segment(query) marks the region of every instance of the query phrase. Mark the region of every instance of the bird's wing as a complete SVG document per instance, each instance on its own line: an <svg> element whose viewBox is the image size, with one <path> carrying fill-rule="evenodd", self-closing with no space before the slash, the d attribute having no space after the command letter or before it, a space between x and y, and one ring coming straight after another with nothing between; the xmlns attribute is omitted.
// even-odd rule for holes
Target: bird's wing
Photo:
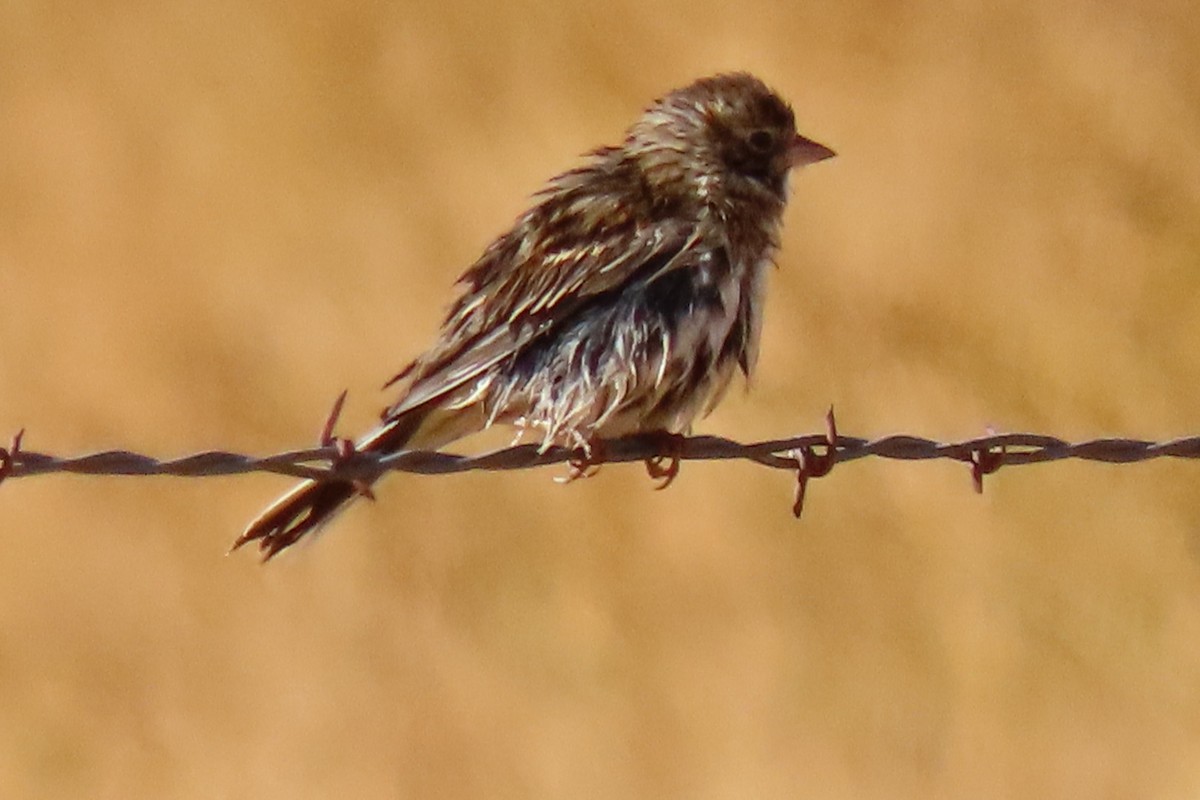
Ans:
<svg viewBox="0 0 1200 800"><path fill-rule="evenodd" d="M576 199L568 192L552 193L520 219L511 231L498 239L460 280L462 293L443 325L438 343L389 382L408 381L407 392L383 413L385 421L453 393L556 328L602 296L645 285L669 271L695 264L698 254L709 248L700 238L705 226L669 215L650 222L622 204L616 196L596 193L593 185L589 193Z"/></svg>

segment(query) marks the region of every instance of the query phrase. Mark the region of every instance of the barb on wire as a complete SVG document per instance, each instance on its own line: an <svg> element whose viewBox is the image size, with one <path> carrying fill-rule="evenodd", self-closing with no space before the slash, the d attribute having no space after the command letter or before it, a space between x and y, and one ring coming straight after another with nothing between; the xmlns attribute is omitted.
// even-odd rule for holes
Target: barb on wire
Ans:
<svg viewBox="0 0 1200 800"><path fill-rule="evenodd" d="M2 482L14 472L16 467L15 464L17 458L20 454L21 444L24 434L24 429L20 429L13 437L9 448L0 448L0 482Z"/></svg>
<svg viewBox="0 0 1200 800"><path fill-rule="evenodd" d="M996 450L990 445L980 447L971 451L970 456L972 482L976 493L983 494L983 479L985 475L993 474L1004 464L1007 451L1007 444L1001 443ZM994 437L997 433L989 427L988 434Z"/></svg>
<svg viewBox="0 0 1200 800"><path fill-rule="evenodd" d="M827 475L832 469L838 458L838 436L833 407L831 406L826 415L825 452L818 454L812 445L801 446L792 450L797 463L797 481L794 493L792 512L796 518L801 517L809 480Z"/></svg>
<svg viewBox="0 0 1200 800"><path fill-rule="evenodd" d="M335 455L330 462L330 470L336 470L339 465L349 462L357 453L356 446L353 440L336 436L334 432L348 393L347 390L343 390L334 403L329 414L323 424L319 439L319 445L323 448L333 448ZM357 494L373 502L376 498L369 482L361 478L353 479L352 483Z"/></svg>
<svg viewBox="0 0 1200 800"><path fill-rule="evenodd" d="M976 491L982 491L983 476L1000 468L1068 459L1124 464L1160 458L1200 459L1200 435L1159 442L1135 439L1105 438L1073 443L1053 436L1029 433L994 434L951 444L911 435L895 435L874 439L840 435L830 408L824 433L747 443L714 436L674 437L668 441L660 434L635 435L606 441L589 455L572 448L553 447L543 451L535 444L523 444L472 456L435 451L411 451L385 455L357 451L332 435L340 402L325 423L319 447L259 457L224 451L204 451L169 460L121 450L98 452L75 457L59 457L23 449L23 430L13 437L10 447L0 449L0 481L45 474L216 476L264 472L318 480L348 480L364 486L389 471L429 474L514 470L581 461L613 463L661 460L697 461L744 460L770 468L796 471L797 481L793 510L799 517L809 480L827 475L835 464L871 457L906 461L948 459L968 464Z"/></svg>

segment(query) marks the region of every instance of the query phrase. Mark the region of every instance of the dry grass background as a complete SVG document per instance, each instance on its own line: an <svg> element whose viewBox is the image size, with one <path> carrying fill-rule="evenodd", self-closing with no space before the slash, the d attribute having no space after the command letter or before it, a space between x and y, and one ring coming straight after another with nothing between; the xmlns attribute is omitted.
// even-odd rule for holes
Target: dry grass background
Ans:
<svg viewBox="0 0 1200 800"><path fill-rule="evenodd" d="M377 385L429 341L456 277L544 180L589 147L612 140L651 97L701 74L738 67L759 72L795 103L804 130L842 153L797 179L755 388L735 395L700 429L743 438L816 430L830 401L846 433L971 437L992 426L1064 434L1162 437L1200 432L1200 23L1190 3L807 3L370 4L200 2L189 4L4 3L0 13L0 428L29 427L28 447L65 454L122 445L168 456L216 446L263 452L310 443L337 391L351 388L345 432L366 424L384 400ZM802 524L788 517L789 479L742 464L690 464L671 491L656 494L634 466L561 489L548 472L394 479L317 544L261 569L250 554L221 557L243 522L287 483L271 476L199 480L49 477L0 487L0 797L961 797L1184 798L1200 792L1200 475L1192 462L1121 467L1068 463L1000 472L981 500L956 465L859 462L814 485Z"/></svg>

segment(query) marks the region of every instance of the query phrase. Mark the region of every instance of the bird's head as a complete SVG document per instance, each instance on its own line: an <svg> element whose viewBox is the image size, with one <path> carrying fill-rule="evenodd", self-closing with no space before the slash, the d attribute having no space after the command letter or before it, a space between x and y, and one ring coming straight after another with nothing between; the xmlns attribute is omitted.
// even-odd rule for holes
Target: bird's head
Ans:
<svg viewBox="0 0 1200 800"><path fill-rule="evenodd" d="M656 192L691 194L705 204L724 206L740 202L782 204L786 199L789 170L833 157L834 151L797 133L791 107L756 77L743 72L704 78L657 99L628 131L624 149L638 164L649 185Z"/></svg>

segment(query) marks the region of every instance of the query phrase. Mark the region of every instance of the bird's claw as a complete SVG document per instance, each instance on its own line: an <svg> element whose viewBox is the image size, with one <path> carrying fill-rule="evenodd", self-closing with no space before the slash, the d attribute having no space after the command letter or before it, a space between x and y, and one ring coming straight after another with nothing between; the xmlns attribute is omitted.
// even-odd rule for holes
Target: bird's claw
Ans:
<svg viewBox="0 0 1200 800"><path fill-rule="evenodd" d="M602 440L597 438L581 441L574 456L568 460L568 475L554 478L556 482L564 485L579 479L588 478L597 474L605 459L605 448Z"/></svg>
<svg viewBox="0 0 1200 800"><path fill-rule="evenodd" d="M651 457L644 460L645 466L648 474L652 480L661 480L659 484L655 486L655 490L661 491L671 485L680 472L684 437L680 434L660 432L654 435L661 449L666 450L665 454Z"/></svg>
<svg viewBox="0 0 1200 800"><path fill-rule="evenodd" d="M652 480L662 480L659 484L654 487L655 490L662 490L668 487L678 475L680 470L680 460L678 456L657 456L645 459L645 466L648 474Z"/></svg>

